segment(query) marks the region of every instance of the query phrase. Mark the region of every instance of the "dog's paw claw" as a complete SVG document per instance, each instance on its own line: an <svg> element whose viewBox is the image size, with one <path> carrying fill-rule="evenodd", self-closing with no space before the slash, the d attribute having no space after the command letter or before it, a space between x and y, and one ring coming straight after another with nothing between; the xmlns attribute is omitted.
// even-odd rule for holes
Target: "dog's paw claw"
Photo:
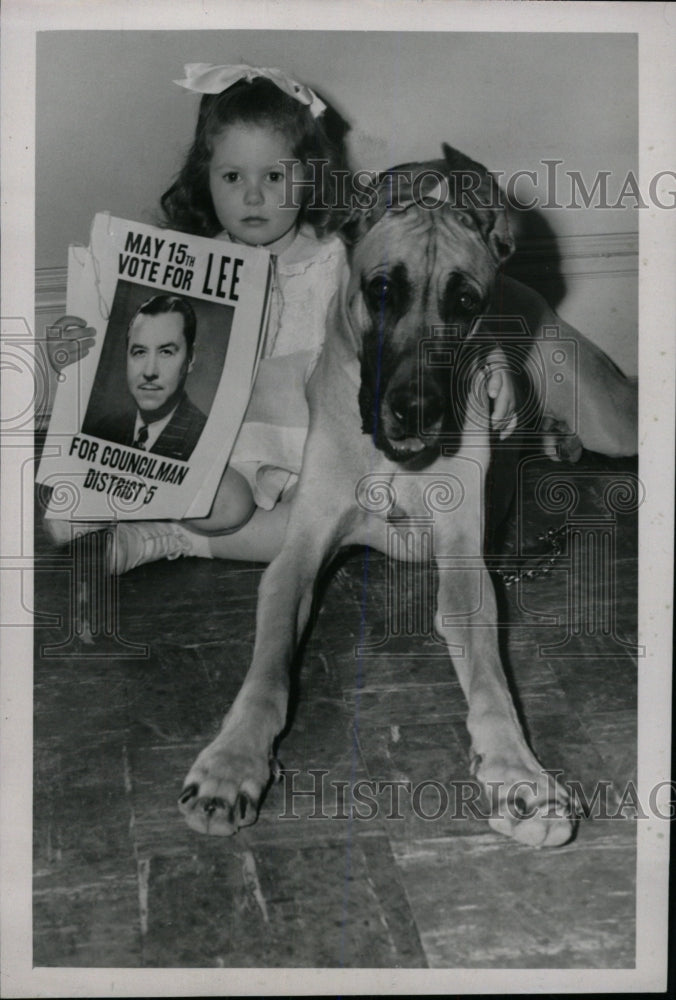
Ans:
<svg viewBox="0 0 676 1000"><path fill-rule="evenodd" d="M510 766L503 761L493 761L477 776L484 789L490 810L488 821L491 830L530 847L557 847L568 843L575 835L578 823L570 802L570 796L566 788L546 772L514 765Z"/></svg>
<svg viewBox="0 0 676 1000"><path fill-rule="evenodd" d="M473 777L477 775L480 768L483 762L483 755L476 753L474 753L471 758L469 766L470 773Z"/></svg>
<svg viewBox="0 0 676 1000"><path fill-rule="evenodd" d="M192 767L178 801L178 807L190 827L198 832L219 836L231 836L241 828L256 821L261 800L269 781L272 768L272 758L252 747L244 750L241 739L233 749L232 743L219 738L202 751Z"/></svg>
<svg viewBox="0 0 676 1000"><path fill-rule="evenodd" d="M185 805L193 798L197 796L198 792L198 785L194 782L189 785L185 786L178 800L179 805Z"/></svg>

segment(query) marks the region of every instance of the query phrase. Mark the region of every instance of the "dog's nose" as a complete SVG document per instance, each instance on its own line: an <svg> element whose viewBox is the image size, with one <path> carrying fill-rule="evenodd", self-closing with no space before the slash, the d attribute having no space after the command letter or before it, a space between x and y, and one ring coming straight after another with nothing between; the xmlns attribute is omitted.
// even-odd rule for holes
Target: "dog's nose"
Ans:
<svg viewBox="0 0 676 1000"><path fill-rule="evenodd" d="M443 401L435 394L427 394L421 395L416 391L411 392L404 389L394 390L388 400L391 412L400 427L403 436L417 436L430 430L440 421L443 411Z"/></svg>

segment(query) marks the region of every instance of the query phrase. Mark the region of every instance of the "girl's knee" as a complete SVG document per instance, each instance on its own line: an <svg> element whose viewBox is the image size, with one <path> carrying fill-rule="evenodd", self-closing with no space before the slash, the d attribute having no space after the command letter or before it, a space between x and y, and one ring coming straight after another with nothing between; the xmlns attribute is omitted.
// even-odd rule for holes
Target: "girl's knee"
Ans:
<svg viewBox="0 0 676 1000"><path fill-rule="evenodd" d="M224 523L224 527L233 530L245 524L254 513L256 506L251 489L247 481L236 472L239 481L232 486L230 500L225 506L222 516L225 521L230 521L229 525Z"/></svg>
<svg viewBox="0 0 676 1000"><path fill-rule="evenodd" d="M227 469L221 481L210 514L205 518L189 520L189 525L194 530L215 534L234 531L246 524L256 509L254 498L248 482L241 474L232 469Z"/></svg>

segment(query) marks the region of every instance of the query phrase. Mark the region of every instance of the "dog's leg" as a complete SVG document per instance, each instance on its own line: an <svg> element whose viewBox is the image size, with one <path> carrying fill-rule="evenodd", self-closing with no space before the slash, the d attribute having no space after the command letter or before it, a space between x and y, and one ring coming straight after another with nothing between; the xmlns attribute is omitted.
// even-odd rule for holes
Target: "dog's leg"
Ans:
<svg viewBox="0 0 676 1000"><path fill-rule="evenodd" d="M270 779L273 743L286 723L290 663L310 613L315 580L331 548L332 531L325 529L321 537L314 528L311 534L307 526L318 519L304 517L302 509L294 511L283 549L263 575L259 591L256 638L252 662L241 689L226 716L219 734L198 756L186 779L179 806L190 826L200 832L226 836L255 821L262 796Z"/></svg>
<svg viewBox="0 0 676 1000"><path fill-rule="evenodd" d="M514 707L500 659L497 629L497 609L493 585L486 569L454 569L445 560L439 576L436 628L448 645L460 683L468 703L467 727L472 741L473 772L487 793L491 809L490 826L497 831L531 846L558 846L569 840L573 832L566 790L544 771L527 744Z"/></svg>

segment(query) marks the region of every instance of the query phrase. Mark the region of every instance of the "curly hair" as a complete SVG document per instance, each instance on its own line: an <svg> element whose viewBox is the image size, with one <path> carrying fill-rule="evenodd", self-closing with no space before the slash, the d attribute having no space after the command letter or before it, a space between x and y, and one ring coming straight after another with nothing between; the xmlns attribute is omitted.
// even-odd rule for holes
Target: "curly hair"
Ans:
<svg viewBox="0 0 676 1000"><path fill-rule="evenodd" d="M222 229L215 212L210 192L209 169L214 142L226 128L234 124L270 128L289 139L294 156L314 172L314 191L304 187L299 221L308 221L319 235L331 229L333 216L330 207L336 204L337 188L340 176L346 174L346 155L343 141L347 127L337 114L328 109L317 119L313 118L308 107L283 92L273 82L258 76L251 82L243 80L217 95L205 94L201 100L193 143L174 182L160 199L163 216L162 225L187 233L211 237L217 235Z"/></svg>

